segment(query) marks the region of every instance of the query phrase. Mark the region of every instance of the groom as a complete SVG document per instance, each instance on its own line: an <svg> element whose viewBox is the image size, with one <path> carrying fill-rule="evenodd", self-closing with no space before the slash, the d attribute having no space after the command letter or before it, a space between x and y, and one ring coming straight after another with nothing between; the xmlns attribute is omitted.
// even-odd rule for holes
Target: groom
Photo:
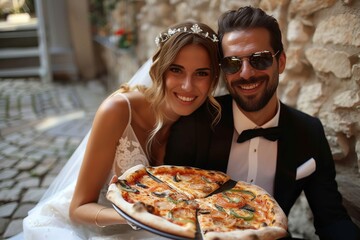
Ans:
<svg viewBox="0 0 360 240"><path fill-rule="evenodd" d="M212 111L207 104L188 117L182 117L173 127L167 146L165 164L186 165L226 172L234 180L242 180L259 185L273 195L287 215L302 191L304 191L314 216L314 225L317 233L321 239L360 239L359 230L351 220L342 204L342 198L337 188L333 158L321 122L317 119L287 106L279 101L276 92L279 81L279 76L285 69L286 59L281 38L281 33L277 21L260 9L251 7L244 7L234 11L230 11L222 15L219 20L219 42L222 46L221 67L225 77L227 88L230 94L216 98L222 107L222 116L220 122L212 128ZM247 129L258 129L253 131Z"/></svg>

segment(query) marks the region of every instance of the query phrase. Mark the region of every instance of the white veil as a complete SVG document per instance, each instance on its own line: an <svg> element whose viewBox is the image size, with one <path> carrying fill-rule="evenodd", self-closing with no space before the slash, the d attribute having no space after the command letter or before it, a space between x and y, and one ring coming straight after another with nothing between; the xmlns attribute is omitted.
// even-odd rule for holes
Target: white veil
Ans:
<svg viewBox="0 0 360 240"><path fill-rule="evenodd" d="M150 69L152 64L152 58L149 58L139 69L128 82L128 85L132 87L138 85L143 85L147 87L150 87L152 83L152 80L149 74Z"/></svg>

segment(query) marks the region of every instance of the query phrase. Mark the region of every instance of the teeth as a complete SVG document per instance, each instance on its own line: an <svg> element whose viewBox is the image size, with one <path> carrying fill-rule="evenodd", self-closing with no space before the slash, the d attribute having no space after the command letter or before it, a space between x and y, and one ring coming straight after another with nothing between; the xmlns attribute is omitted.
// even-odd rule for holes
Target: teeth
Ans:
<svg viewBox="0 0 360 240"><path fill-rule="evenodd" d="M187 97L178 95L177 97L181 100L186 102L190 102L194 100L196 98L194 97Z"/></svg>
<svg viewBox="0 0 360 240"><path fill-rule="evenodd" d="M261 84L257 83L253 83L255 84L251 84L241 85L241 88L247 90L251 90L259 86Z"/></svg>

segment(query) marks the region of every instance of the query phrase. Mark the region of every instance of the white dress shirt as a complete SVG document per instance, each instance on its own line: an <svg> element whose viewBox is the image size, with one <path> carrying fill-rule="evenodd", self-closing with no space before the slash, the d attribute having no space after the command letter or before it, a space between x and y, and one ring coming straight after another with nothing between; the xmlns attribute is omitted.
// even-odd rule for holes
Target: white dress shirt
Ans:
<svg viewBox="0 0 360 240"><path fill-rule="evenodd" d="M277 145L278 141L271 141L261 137L256 137L242 143L237 143L237 139L240 133L245 130L262 127L263 128L275 127L278 126L280 110L280 105L278 101L278 107L276 115L269 121L262 126L258 126L245 116L238 108L234 100L232 106L233 110L234 126L235 127L233 137L231 149L227 169L227 173L233 180L238 181L240 180L255 184L265 189L269 193L273 196L273 190L276 167L277 153Z"/></svg>

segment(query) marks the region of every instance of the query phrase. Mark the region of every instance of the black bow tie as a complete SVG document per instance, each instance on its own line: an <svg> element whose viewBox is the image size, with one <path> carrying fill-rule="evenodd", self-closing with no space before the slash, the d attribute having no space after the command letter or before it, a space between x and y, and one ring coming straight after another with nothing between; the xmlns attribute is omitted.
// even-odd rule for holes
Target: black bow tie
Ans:
<svg viewBox="0 0 360 240"><path fill-rule="evenodd" d="M270 128L260 128L244 130L239 136L237 140L238 143L241 143L253 138L261 136L271 141L275 141L278 140L280 132L280 128L278 127L272 127Z"/></svg>

